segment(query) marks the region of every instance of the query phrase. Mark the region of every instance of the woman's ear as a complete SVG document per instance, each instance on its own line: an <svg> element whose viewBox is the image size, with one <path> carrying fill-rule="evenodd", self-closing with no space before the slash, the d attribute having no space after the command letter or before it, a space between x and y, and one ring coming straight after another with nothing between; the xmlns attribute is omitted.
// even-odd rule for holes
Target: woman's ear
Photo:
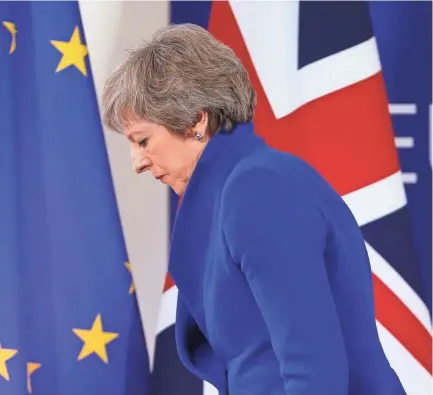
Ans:
<svg viewBox="0 0 433 395"><path fill-rule="evenodd" d="M188 138L192 138L197 141L206 141L209 136L208 135L209 117L207 112L203 111L197 115L196 119L196 123L187 129L186 136Z"/></svg>
<svg viewBox="0 0 433 395"><path fill-rule="evenodd" d="M193 133L197 132L203 135L203 137L206 133L208 129L209 117L207 112L206 111L202 111L197 115L196 119L196 123L193 127Z"/></svg>

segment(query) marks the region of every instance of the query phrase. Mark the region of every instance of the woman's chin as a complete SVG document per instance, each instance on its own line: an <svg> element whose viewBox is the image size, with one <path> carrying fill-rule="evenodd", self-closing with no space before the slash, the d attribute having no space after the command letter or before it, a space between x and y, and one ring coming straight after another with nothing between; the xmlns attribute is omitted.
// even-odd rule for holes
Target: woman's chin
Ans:
<svg viewBox="0 0 433 395"><path fill-rule="evenodd" d="M185 189L185 185L178 183L174 183L172 186L170 183L166 183L173 191L176 195L181 196L184 194Z"/></svg>

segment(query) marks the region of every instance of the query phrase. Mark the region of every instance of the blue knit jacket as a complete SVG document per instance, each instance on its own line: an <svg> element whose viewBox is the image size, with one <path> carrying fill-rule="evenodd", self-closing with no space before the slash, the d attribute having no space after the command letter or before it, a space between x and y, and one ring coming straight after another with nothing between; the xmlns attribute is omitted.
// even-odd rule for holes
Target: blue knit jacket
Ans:
<svg viewBox="0 0 433 395"><path fill-rule="evenodd" d="M183 197L174 225L171 244L169 271L179 290L176 324L176 341L181 360L192 373L214 385L224 395L401 395L405 393L381 346L376 326L371 271L362 234L352 214L342 199L318 173L300 159L267 146L261 137L254 133L252 124L241 124L231 133L222 132L212 137L199 160Z"/></svg>

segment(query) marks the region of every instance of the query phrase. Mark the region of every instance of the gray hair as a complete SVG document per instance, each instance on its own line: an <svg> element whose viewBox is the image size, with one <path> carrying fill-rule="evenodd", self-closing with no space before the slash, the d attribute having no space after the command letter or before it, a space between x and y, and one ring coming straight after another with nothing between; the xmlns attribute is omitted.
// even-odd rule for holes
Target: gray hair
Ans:
<svg viewBox="0 0 433 395"><path fill-rule="evenodd" d="M246 69L240 60L230 48L215 38L206 30L194 24L168 25L155 32L151 41L129 52L125 60L106 81L102 98L104 123L112 129L120 131L125 121L125 111L133 111L139 118L163 125L172 131L184 134L186 130L196 124L203 110L208 113L210 128L207 132L212 135L219 127L224 126L229 130L234 123L245 123L253 118L257 99Z"/></svg>

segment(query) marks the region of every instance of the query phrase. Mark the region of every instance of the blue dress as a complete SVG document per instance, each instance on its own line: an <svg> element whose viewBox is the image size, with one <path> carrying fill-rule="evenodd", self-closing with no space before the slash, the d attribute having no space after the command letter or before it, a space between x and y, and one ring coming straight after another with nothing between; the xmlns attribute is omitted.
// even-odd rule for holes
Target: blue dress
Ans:
<svg viewBox="0 0 433 395"><path fill-rule="evenodd" d="M176 324L176 341L181 360L192 373L214 385L223 395L405 395L403 387L387 359L380 343L376 326L371 271L362 233L350 211L342 199L317 172L298 157L270 148L253 130L252 124L240 124L232 133L222 132L212 137L200 158L184 194L174 225L171 244L169 271L179 290Z"/></svg>

